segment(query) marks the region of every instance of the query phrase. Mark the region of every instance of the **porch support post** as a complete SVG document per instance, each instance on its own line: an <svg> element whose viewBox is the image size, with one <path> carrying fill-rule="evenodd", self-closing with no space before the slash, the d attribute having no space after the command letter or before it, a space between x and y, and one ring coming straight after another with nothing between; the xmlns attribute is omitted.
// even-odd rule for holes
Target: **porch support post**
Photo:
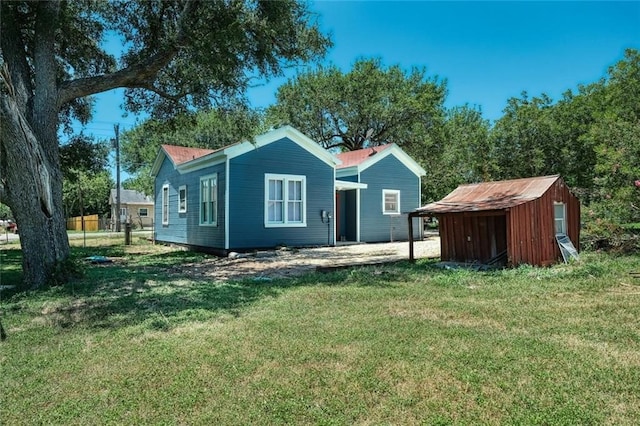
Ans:
<svg viewBox="0 0 640 426"><path fill-rule="evenodd" d="M408 218L409 250L409 260L413 262L415 260L414 257L414 247L413 230L413 226L412 222L413 216L414 218L413 213L409 213Z"/></svg>

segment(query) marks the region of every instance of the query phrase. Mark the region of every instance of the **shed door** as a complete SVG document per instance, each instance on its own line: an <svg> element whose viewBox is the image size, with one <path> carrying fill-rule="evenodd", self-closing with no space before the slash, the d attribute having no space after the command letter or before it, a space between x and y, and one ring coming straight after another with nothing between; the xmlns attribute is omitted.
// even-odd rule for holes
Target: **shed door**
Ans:
<svg viewBox="0 0 640 426"><path fill-rule="evenodd" d="M474 263L486 263L499 255L506 250L507 246L506 225L506 215L497 215L495 216L478 216L466 217L464 221L465 257L464 261Z"/></svg>

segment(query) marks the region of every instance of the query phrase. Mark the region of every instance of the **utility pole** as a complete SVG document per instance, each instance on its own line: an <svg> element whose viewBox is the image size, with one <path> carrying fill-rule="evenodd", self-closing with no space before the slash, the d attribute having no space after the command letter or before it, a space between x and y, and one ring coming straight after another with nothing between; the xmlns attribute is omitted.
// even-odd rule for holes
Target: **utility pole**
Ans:
<svg viewBox="0 0 640 426"><path fill-rule="evenodd" d="M121 199L120 185L121 187L120 178L120 161L119 138L119 124L114 124L115 138L114 142L115 146L116 154L116 232L121 232L121 224L120 215L121 207L120 203Z"/></svg>

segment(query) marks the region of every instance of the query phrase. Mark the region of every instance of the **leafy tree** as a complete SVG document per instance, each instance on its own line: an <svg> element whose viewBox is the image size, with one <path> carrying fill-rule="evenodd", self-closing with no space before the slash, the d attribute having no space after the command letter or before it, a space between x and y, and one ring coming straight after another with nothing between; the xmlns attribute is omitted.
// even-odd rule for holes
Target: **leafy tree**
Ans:
<svg viewBox="0 0 640 426"><path fill-rule="evenodd" d="M567 91L561 100L555 104L546 95L530 98L524 93L522 97L510 99L502 117L490 131L490 142L497 168L493 177L497 179L560 173L578 194L583 204L588 206L589 217L601 218L614 223L640 220L640 190L634 185L640 174L640 66L640 55L637 50L629 49L622 60L609 68L607 76L596 82L585 86L579 86L577 92Z"/></svg>
<svg viewBox="0 0 640 426"><path fill-rule="evenodd" d="M264 130L263 121L261 114L238 104L235 108L227 109L216 108L198 112L181 114L168 120L152 119L146 121L140 125L122 134L121 143L121 158L124 170L133 176L122 185L129 189L136 189L147 194L153 194L153 180L150 175L150 170L161 145L166 144L214 149L229 145L245 139L249 139Z"/></svg>
<svg viewBox="0 0 640 426"><path fill-rule="evenodd" d="M560 164L557 171L561 174L567 183L584 203L589 203L593 186L593 174L596 161L595 145L584 137L594 123L596 111L601 108L599 90L601 84L592 84L587 86L579 86L577 94L570 91L564 93L563 98L550 110L550 119L555 143L559 148L558 152Z"/></svg>
<svg viewBox="0 0 640 426"><path fill-rule="evenodd" d="M208 106L212 100L222 103L229 99L241 97L251 75L272 75L280 73L283 65L309 60L325 52L329 42L318 30L306 3L293 0L269 1L258 0L194 1L187 0L157 1L97 2L51 0L39 2L17 1L1 3L0 38L1 57L0 140L0 200L11 208L21 232L24 280L33 288L45 284L69 257L69 247L65 227L62 191L62 175L57 133L59 127L67 125L73 117L86 122L91 116L91 95L117 88L127 88L125 106L132 112L147 110L155 117L166 117L178 110ZM108 33L121 39L125 50L118 59L105 50L102 43Z"/></svg>
<svg viewBox="0 0 640 426"><path fill-rule="evenodd" d="M79 170L88 173L98 173L104 170L108 167L108 161L109 147L106 142L96 142L92 139L82 134L73 137L66 143L60 146L59 151L61 170L65 179L74 179Z"/></svg>
<svg viewBox="0 0 640 426"><path fill-rule="evenodd" d="M95 142L87 136L81 134L71 138L66 144L60 146L59 150L61 167L63 175L63 203L67 217L94 214L105 214L109 209L108 202L109 192L114 184L107 167L108 163L109 147L106 142Z"/></svg>
<svg viewBox="0 0 640 426"><path fill-rule="evenodd" d="M285 122L299 129L326 148L339 148L346 151L388 143L395 143L406 148L413 146L423 147L430 131L442 122L443 104L446 90L445 83L426 76L426 70L415 68L405 73L398 64L384 69L379 59L362 59L357 61L350 72L344 74L335 66L321 67L314 71L303 73L290 80L278 89L276 105L267 110L268 121L274 123Z"/></svg>
<svg viewBox="0 0 640 426"><path fill-rule="evenodd" d="M584 141L595 147L596 157L594 172L593 211L599 216L614 222L631 222L640 221L640 189L634 183L640 178L640 106L638 100L640 96L640 52L630 49L625 52L625 57L608 70L608 79L600 83L598 92L601 108L594 113L594 123L583 137Z"/></svg>
<svg viewBox="0 0 640 426"><path fill-rule="evenodd" d="M12 216L11 211L9 207L3 204L0 204L0 220L6 220L12 218Z"/></svg>
<svg viewBox="0 0 640 426"><path fill-rule="evenodd" d="M555 174L560 172L562 159L560 155L561 149L555 137L553 123L551 118L552 102L551 98L544 94L539 97L529 98L527 93L523 92L520 98L510 98L504 111L505 115L496 122L491 133L492 144L497 168L494 177L501 179L516 178Z"/></svg>
<svg viewBox="0 0 640 426"><path fill-rule="evenodd" d="M80 170L75 173L75 179L69 181L65 180L63 187L63 196L65 208L68 217L97 214L103 215L109 212L109 205L108 203L110 191L114 186L114 182L109 171L103 170L97 173L90 173Z"/></svg>
<svg viewBox="0 0 640 426"><path fill-rule="evenodd" d="M428 189L426 195L429 200L438 200L463 183L469 183L490 180L494 168L488 137L490 127L488 121L482 117L481 110L465 105L448 110L443 125L443 142L439 151L431 150L429 154L437 159L431 163L440 165L436 167L431 167L429 180L425 183Z"/></svg>

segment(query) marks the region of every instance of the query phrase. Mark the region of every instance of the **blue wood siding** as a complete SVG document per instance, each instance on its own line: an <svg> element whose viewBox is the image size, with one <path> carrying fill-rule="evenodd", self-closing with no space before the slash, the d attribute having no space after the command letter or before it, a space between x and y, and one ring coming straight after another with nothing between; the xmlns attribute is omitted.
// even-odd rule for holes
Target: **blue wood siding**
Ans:
<svg viewBox="0 0 640 426"><path fill-rule="evenodd" d="M166 157L155 179L155 228L156 240L165 242L223 249L224 245L224 213L225 163L183 174L175 170L171 162ZM200 177L217 174L218 194L218 217L217 226L200 226ZM165 184L169 184L169 222L166 226L162 224L162 189ZM178 189L184 185L187 189L187 213L178 213Z"/></svg>
<svg viewBox="0 0 640 426"><path fill-rule="evenodd" d="M337 180L352 182L358 182L358 175L356 174L352 174L354 175L350 175L341 177L337 177Z"/></svg>
<svg viewBox="0 0 640 426"><path fill-rule="evenodd" d="M367 189L361 191L361 212L360 228L362 242L380 242L394 240L408 240L408 224L407 213L420 206L419 192L420 188L419 178L394 156L389 155L360 173L360 182L368 185ZM400 207L401 215L384 215L382 209L382 199L383 189L400 190ZM414 237L419 237L420 232L419 220L414 221Z"/></svg>
<svg viewBox="0 0 640 426"><path fill-rule="evenodd" d="M286 138L246 153L230 160L229 217L229 249L265 248L279 245L296 246L323 245L328 242L328 225L321 221L321 210L332 211L334 203L334 169L303 148ZM298 175L306 176L306 227L283 227L269 228L264 225L265 193L265 177L266 173ZM330 237L333 244L333 228L331 228Z"/></svg>

